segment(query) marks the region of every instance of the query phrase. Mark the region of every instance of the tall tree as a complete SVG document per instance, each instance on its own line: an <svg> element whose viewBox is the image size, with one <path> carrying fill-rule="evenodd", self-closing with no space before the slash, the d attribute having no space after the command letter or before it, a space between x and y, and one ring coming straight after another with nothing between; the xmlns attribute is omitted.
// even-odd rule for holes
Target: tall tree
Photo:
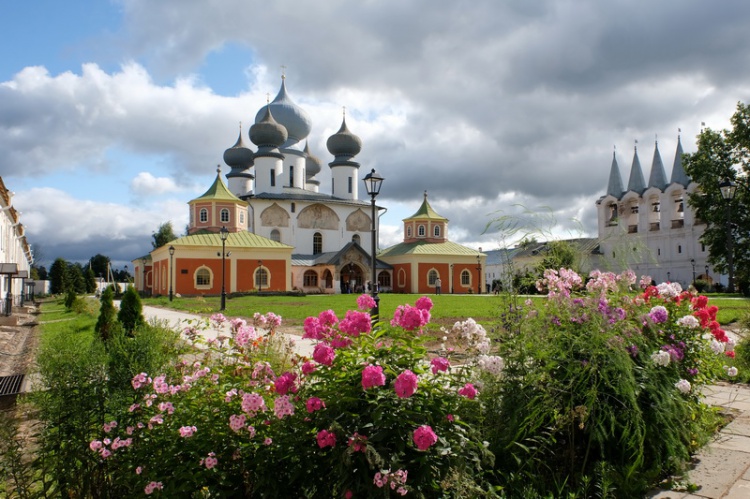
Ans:
<svg viewBox="0 0 750 499"><path fill-rule="evenodd" d="M58 257L53 263L50 269L50 292L53 294L60 294L66 292L70 284L70 280L68 272L68 262L62 258Z"/></svg>
<svg viewBox="0 0 750 499"><path fill-rule="evenodd" d="M100 301L101 303L99 316L95 328L95 332L99 334L100 338L105 342L110 338L113 333L113 329L117 323L117 313L113 303L114 293L111 287L107 287L102 294Z"/></svg>
<svg viewBox="0 0 750 499"><path fill-rule="evenodd" d="M86 291L86 282L84 276L83 270L81 264L76 262L68 265L68 274L71 286L76 294L84 294Z"/></svg>
<svg viewBox="0 0 750 499"><path fill-rule="evenodd" d="M143 308L140 297L133 286L128 286L121 301L120 308L117 317L123 328L128 334L132 335L136 329L145 323L145 320L142 313Z"/></svg>
<svg viewBox="0 0 750 499"><path fill-rule="evenodd" d="M174 232L171 220L160 225L156 232L152 233L153 240L152 244L154 250L165 245L177 238Z"/></svg>
<svg viewBox="0 0 750 499"><path fill-rule="evenodd" d="M106 281L109 266L111 261L109 257L101 254L97 254L89 259L89 265L92 269L95 276L103 277Z"/></svg>
<svg viewBox="0 0 750 499"><path fill-rule="evenodd" d="M696 217L707 224L701 240L709 249L709 261L719 272L728 273L729 238L731 238L735 287L746 294L750 294L750 185L748 181L750 173L750 106L739 102L736 111L731 119L732 129L719 131L706 128L698 136L696 153L684 155L683 163L688 174L701 187L689 195L689 204L696 209ZM734 199L730 202L723 200L719 185L726 178L738 184Z"/></svg>
<svg viewBox="0 0 750 499"><path fill-rule="evenodd" d="M88 266L85 271L86 293L94 293L97 288L97 283L95 274L91 266Z"/></svg>

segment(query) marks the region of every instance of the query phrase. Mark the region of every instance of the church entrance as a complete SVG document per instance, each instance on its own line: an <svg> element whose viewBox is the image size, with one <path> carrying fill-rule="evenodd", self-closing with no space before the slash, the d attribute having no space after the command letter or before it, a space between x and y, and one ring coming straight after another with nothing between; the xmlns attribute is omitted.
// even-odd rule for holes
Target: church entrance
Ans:
<svg viewBox="0 0 750 499"><path fill-rule="evenodd" d="M355 293L359 294L364 292L364 283L362 269L357 265L352 262L341 267L340 274L341 293Z"/></svg>

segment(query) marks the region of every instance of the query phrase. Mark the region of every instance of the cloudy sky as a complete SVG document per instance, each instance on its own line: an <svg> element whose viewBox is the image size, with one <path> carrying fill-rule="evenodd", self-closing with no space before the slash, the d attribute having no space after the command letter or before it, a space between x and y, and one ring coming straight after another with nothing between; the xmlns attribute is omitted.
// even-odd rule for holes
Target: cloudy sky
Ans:
<svg viewBox="0 0 750 499"><path fill-rule="evenodd" d="M679 127L685 152L691 152L702 122L714 129L725 128L737 102L750 100L750 2L687 0L507 0L414 0L312 1L226 0L210 2L199 0L6 0L0 9L0 176L15 194L14 203L43 264L59 257L81 262L100 252L123 264L149 250L152 231L168 220L180 234L187 223L187 201L207 190L225 149L235 144L239 121L247 129L269 94L276 95L284 65L288 92L312 116L311 150L326 163L332 160L324 141L340 127L342 106L346 106L348 127L363 140L361 177L373 167L386 177L378 203L389 210L382 219L381 248L400 241L402 219L416 212L426 189L432 206L450 221L449 238L468 246L492 249L505 245L503 234L485 227L495 219L525 220L530 212L540 229L563 238L596 234L595 200L604 193L614 147L626 183L636 139L644 172L648 177L656 137L669 176ZM330 172L325 166L320 176L322 192L330 192Z"/></svg>

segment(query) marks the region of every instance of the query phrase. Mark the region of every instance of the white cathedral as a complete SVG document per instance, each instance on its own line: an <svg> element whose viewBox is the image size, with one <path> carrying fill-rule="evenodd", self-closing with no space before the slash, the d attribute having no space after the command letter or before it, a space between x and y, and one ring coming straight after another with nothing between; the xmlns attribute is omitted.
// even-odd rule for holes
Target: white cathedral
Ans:
<svg viewBox="0 0 750 499"><path fill-rule="evenodd" d="M688 204L688 195L700 188L686 173L682 164L683 150L679 136L670 178L666 173L656 141L650 172L646 183L638 155L637 145L635 148L627 187L624 186L618 163L614 152L610 171L606 194L597 200L598 230L600 248L599 268L611 270L631 269L638 275L650 275L658 282L666 281L679 282L684 288L698 278L711 282L719 282L721 276L715 273L707 262L708 248L700 242L706 223L697 218Z"/></svg>

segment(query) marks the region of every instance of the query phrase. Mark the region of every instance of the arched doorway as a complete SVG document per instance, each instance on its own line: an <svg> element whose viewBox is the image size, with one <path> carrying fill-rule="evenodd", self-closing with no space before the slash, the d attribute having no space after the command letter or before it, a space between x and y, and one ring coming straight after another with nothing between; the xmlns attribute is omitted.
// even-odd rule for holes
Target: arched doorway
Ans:
<svg viewBox="0 0 750 499"><path fill-rule="evenodd" d="M340 270L341 293L362 293L364 289L363 271L359 266L353 263L349 263L342 266Z"/></svg>

